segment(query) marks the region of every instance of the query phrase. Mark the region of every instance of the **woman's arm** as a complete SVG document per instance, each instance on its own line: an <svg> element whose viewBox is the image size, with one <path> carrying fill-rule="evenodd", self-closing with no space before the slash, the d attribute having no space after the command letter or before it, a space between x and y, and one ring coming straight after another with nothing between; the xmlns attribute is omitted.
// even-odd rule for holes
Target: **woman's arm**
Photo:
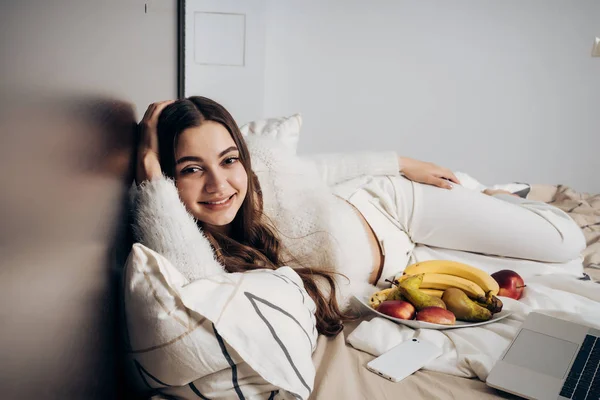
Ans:
<svg viewBox="0 0 600 400"><path fill-rule="evenodd" d="M447 168L441 167L435 164L406 157L400 157L401 173L410 180L447 189L452 189L452 183L460 184L460 182L453 172Z"/></svg>
<svg viewBox="0 0 600 400"><path fill-rule="evenodd" d="M358 152L360 153L332 154L321 154L306 156L304 158L314 163L327 184L331 186L353 178L369 175L397 175L402 174L411 180L448 189L452 188L451 182L461 184L451 170L429 163L406 157L400 157L394 152Z"/></svg>
<svg viewBox="0 0 600 400"><path fill-rule="evenodd" d="M317 168L325 182L330 186L355 178L368 175L398 175L400 171L399 158L396 152L366 152L320 154L304 156L302 158L314 164Z"/></svg>

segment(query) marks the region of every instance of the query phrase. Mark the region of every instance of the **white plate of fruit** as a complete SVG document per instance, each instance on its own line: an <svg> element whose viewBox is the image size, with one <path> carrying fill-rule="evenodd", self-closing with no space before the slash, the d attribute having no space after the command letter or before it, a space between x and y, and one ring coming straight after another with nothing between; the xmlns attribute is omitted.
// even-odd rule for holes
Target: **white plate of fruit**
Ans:
<svg viewBox="0 0 600 400"><path fill-rule="evenodd" d="M498 321L510 315L511 311L503 309L502 301L496 296L510 293L501 288L496 279L513 271L504 271L495 277L478 268L462 263L445 260L432 260L414 264L407 267L403 275L396 278L392 287L377 292L369 297L356 299L372 312L380 316L415 329L448 329L480 326ZM525 284L521 284L513 287L515 291L508 296L519 299ZM514 272L515 279L510 281L518 283L519 276Z"/></svg>

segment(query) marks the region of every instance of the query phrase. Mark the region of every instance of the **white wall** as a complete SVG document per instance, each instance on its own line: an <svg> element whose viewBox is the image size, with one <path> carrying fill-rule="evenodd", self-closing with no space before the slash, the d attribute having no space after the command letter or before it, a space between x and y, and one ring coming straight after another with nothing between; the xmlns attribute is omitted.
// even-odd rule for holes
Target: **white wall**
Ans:
<svg viewBox="0 0 600 400"><path fill-rule="evenodd" d="M472 174L486 183L513 181L568 184L580 190L600 192L600 58L591 58L593 38L600 35L600 2L596 0L564 1L549 0L461 1L354 0L334 1L271 0L267 2L267 18L264 114L279 115L302 111L304 124L300 145L301 152L371 149L394 149L405 155L427 160Z"/></svg>
<svg viewBox="0 0 600 400"><path fill-rule="evenodd" d="M600 0L532 0L475 1L357 0L250 0L187 0L192 10L246 13L248 26L246 42L248 66L230 67L190 65L187 72L187 94L203 94L223 103L240 123L259 118L303 112L304 122L299 152L345 151L365 149L393 149L404 155L426 160L469 173L488 184L518 181L571 185L578 190L600 192L600 120L600 58L591 58L593 38L600 35Z"/></svg>

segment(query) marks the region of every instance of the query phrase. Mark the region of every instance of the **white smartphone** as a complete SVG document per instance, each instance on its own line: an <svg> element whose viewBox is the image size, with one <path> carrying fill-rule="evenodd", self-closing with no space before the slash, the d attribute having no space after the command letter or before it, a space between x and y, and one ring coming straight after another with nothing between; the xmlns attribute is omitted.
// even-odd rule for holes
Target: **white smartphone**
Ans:
<svg viewBox="0 0 600 400"><path fill-rule="evenodd" d="M442 349L426 341L421 341L415 338L405 341L389 350L385 353L371 361L366 366L368 370L385 378L393 382L398 382L412 374L442 354Z"/></svg>

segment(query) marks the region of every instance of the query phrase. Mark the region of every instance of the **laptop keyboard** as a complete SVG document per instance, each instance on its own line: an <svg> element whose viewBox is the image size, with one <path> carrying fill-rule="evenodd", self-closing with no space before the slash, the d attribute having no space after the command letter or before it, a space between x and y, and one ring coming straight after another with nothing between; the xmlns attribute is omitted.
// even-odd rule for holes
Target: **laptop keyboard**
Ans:
<svg viewBox="0 0 600 400"><path fill-rule="evenodd" d="M567 378L561 390L560 395L566 398L577 400L600 400L600 373L599 369L600 361L600 338L588 334L585 339L578 353Z"/></svg>

